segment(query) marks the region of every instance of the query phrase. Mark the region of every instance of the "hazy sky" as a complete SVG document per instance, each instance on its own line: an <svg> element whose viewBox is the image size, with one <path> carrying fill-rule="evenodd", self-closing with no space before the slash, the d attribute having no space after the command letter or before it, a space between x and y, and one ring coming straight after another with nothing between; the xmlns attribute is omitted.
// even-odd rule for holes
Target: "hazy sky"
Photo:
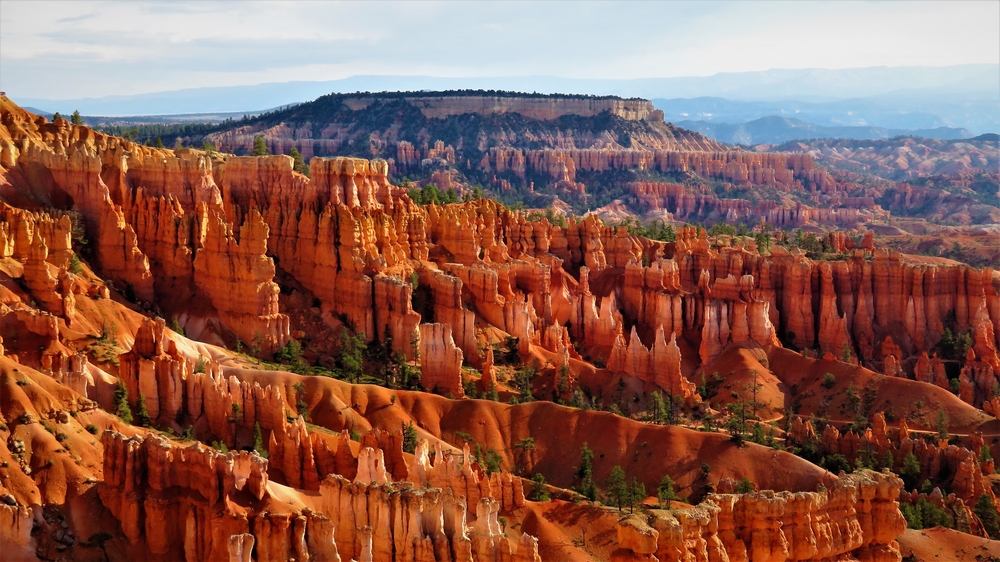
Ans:
<svg viewBox="0 0 1000 562"><path fill-rule="evenodd" d="M331 80L359 74L461 76L508 76L547 75L576 78L629 78L691 76L775 68L831 68L978 63L1000 64L1000 1L963 2L593 2L327 2L28 2L1 0L0 5L0 89L19 97L70 98L298 80Z"/></svg>

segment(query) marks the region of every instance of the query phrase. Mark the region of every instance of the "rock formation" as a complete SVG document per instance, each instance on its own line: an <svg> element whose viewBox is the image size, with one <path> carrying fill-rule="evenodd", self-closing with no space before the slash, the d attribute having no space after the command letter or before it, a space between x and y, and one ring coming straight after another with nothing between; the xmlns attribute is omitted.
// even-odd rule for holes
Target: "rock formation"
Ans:
<svg viewBox="0 0 1000 562"><path fill-rule="evenodd" d="M611 466L625 466L650 488L653 462L694 451L688 462L661 466L691 498L734 476L740 462L785 463L802 473L773 475L782 491L710 495L698 506L621 519L612 560L898 559L900 480L886 473L830 474L792 454L763 448L776 430L744 449L711 431L712 418L725 424L749 371L778 418L789 407L788 441L855 463L892 457L895 471L912 452L924 478L954 494L931 498L979 530L968 508L984 494L992 500L990 445L982 439L1000 408L1000 277L990 269L903 255L844 231L822 237L823 253L788 248L785 239L709 236L703 228L679 228L671 243L638 236L631 225L608 226L597 215L540 217L487 199L420 205L388 178L429 161L461 166L464 147L378 136L368 139L396 161L313 157L306 177L287 156L245 157L218 152L156 149L26 112L2 97L0 122L0 534L11 557L56 551L82 557L51 512L70 514L75 532L111 536L117 550L148 560L536 560L555 551L560 504L526 499L575 493L523 479L497 467L558 479L560 486L603 485ZM435 120L461 114L548 122L565 114L588 119L597 114L636 126L630 142L609 131L601 148L586 130L549 148L486 139L464 168L583 193L581 174L628 170L689 173L743 189L753 186L847 202L844 184L805 156L733 151L662 123L647 102L588 98L563 103L485 96L455 100L417 96L379 100ZM825 207L752 205L671 184L637 183L629 188L642 204L686 218L715 213L791 226L816 221L846 225L878 216ZM586 436L597 455L594 474L584 477L574 465L583 440L571 451L539 432L601 426ZM915 439L904 424L931 427L923 399L946 412L955 443ZM649 392L668 392L681 417L674 428L647 424ZM343 335L365 342L361 385L328 380L348 370ZM466 378L479 370L478 392L501 388L506 404L465 399ZM79 520L76 509L98 499L113 518L104 528ZM898 432L889 431L879 410L902 398L910 409ZM264 134L273 145L315 134L285 124ZM352 132L330 130L309 150L334 151ZM216 140L236 147L259 132L257 121L241 132L221 132ZM375 106L374 96L336 97L353 113ZM131 426L113 414L139 414L144 405L150 428ZM805 420L811 413L829 420L821 434ZM718 465L711 481L699 463Z"/></svg>
<svg viewBox="0 0 1000 562"><path fill-rule="evenodd" d="M842 478L827 491L791 493L766 491L740 495L712 494L701 504L693 508L654 512L650 526L629 516L619 522L620 546L641 557L619 559L643 560L653 553L660 560L708 559L801 561L849 556L853 558L888 561L901 559L895 538L905 529L906 523L898 508L900 480L892 474L863 471Z"/></svg>

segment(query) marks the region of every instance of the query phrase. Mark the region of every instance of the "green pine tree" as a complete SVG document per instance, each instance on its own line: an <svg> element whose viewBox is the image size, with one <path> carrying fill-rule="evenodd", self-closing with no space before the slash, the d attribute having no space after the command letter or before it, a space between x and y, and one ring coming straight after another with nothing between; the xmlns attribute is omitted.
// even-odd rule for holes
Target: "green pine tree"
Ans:
<svg viewBox="0 0 1000 562"><path fill-rule="evenodd" d="M150 427L152 423L148 410L145 403L145 398L143 394L139 392L137 400L135 419L138 425L145 427Z"/></svg>
<svg viewBox="0 0 1000 562"><path fill-rule="evenodd" d="M411 421L403 426L403 441L402 445L404 452L410 453L414 453L417 445L417 433L412 421Z"/></svg>
<svg viewBox="0 0 1000 562"><path fill-rule="evenodd" d="M263 137L255 137L254 142L252 153L253 156L266 156L270 153Z"/></svg>
<svg viewBox="0 0 1000 562"><path fill-rule="evenodd" d="M676 494L673 481L669 475L664 475L659 485L657 492L657 496L661 507L665 507L669 505L669 502L677 500Z"/></svg>
<svg viewBox="0 0 1000 562"><path fill-rule="evenodd" d="M645 500L647 496L644 484L639 482L634 476L628 486L626 500L630 513L634 513L634 506Z"/></svg>
<svg viewBox="0 0 1000 562"><path fill-rule="evenodd" d="M973 509L973 513L979 518L990 538L995 539L1000 539L1000 516L993 502L987 494L982 494L977 501Z"/></svg>
<svg viewBox="0 0 1000 562"><path fill-rule="evenodd" d="M912 489L916 488L921 472L921 468L918 460L914 454L911 452L904 457L902 466L899 473L908 489Z"/></svg>
<svg viewBox="0 0 1000 562"><path fill-rule="evenodd" d="M620 465L616 465L612 470L606 484L606 495L610 503L614 503L619 510L626 504L629 494L629 486L624 471Z"/></svg>
<svg viewBox="0 0 1000 562"><path fill-rule="evenodd" d="M934 429L938 432L939 439L943 440L947 440L949 436L948 427L948 419L943 409L939 407Z"/></svg>
<svg viewBox="0 0 1000 562"><path fill-rule="evenodd" d="M74 125L82 125L84 124L81 116L78 110L74 110L73 114L71 116L71 123Z"/></svg>
<svg viewBox="0 0 1000 562"><path fill-rule="evenodd" d="M133 418L131 410L128 403L128 391L123 381L120 378L114 392L114 414L127 424L131 424Z"/></svg>
<svg viewBox="0 0 1000 562"><path fill-rule="evenodd" d="M293 170L296 172L306 174L306 167L303 158L301 154L296 147L292 147L288 154L293 158Z"/></svg>
<svg viewBox="0 0 1000 562"><path fill-rule="evenodd" d="M365 340L364 334L359 334L352 336L345 327L341 334L340 362L342 370L344 376L349 382L357 384L361 379L364 353L367 348Z"/></svg>
<svg viewBox="0 0 1000 562"><path fill-rule="evenodd" d="M593 462L594 454L585 441L581 449L581 456L580 465L577 471L577 476L581 482L578 491L591 501L597 500L597 488L593 481Z"/></svg>

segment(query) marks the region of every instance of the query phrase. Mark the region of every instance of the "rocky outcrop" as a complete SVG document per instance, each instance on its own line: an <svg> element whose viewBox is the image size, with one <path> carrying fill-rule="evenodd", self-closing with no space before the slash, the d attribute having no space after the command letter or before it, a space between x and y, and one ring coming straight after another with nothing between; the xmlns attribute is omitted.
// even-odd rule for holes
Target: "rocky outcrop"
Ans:
<svg viewBox="0 0 1000 562"><path fill-rule="evenodd" d="M253 547L260 559L275 560L289 558L319 560L362 559L411 561L424 560L454 561L463 560L539 561L536 539L525 536L516 544L499 532L496 516L501 504L487 495L477 500L476 526L466 527L466 498L455 496L450 485L447 489L402 487L394 490L380 450L364 447L357 459L354 482L333 473L317 485L318 494L314 508L300 508L289 513L269 511L268 461L246 451L223 454L203 446L176 444L155 435L131 438L109 431L103 435L105 481L99 487L102 502L121 523L123 533L133 545L145 545L151 554L164 555L175 553L190 561L206 559L245 559Z"/></svg>
<svg viewBox="0 0 1000 562"><path fill-rule="evenodd" d="M184 386L191 376L195 366L187 358L179 352L174 342L166 337L165 321L146 318L143 322L136 334L132 350L119 356L120 365L119 378L125 383L132 407L135 408L141 395L152 421L161 418L172 421L185 410Z"/></svg>
<svg viewBox="0 0 1000 562"><path fill-rule="evenodd" d="M712 494L701 504L692 508L655 512L650 525L627 516L619 522L620 545L640 557L620 559L641 560L653 553L660 560L706 559L711 560L778 560L799 561L845 557L885 561L899 561L901 556L895 539L907 526L898 506L901 482L898 477L887 472L860 471L842 477L826 491L792 493L767 491L741 495ZM651 541L655 541L655 550L651 550Z"/></svg>
<svg viewBox="0 0 1000 562"><path fill-rule="evenodd" d="M764 222L780 228L794 228L812 224L854 226L866 221L887 218L890 214L876 205L874 201L856 201L851 198L830 196L831 205L827 207L815 207L799 203L793 206L785 206L773 201L762 201L754 204L745 199L719 198L705 186L694 188L677 184L654 182L637 182L628 184L628 188L635 199L635 206L640 210L663 214L675 220L689 222L704 221L708 224L713 221L720 221L732 224L744 223L749 225ZM837 183L824 172L819 172L823 185L831 187ZM766 175L763 183L776 186L776 180ZM833 245L840 251L847 249L844 245ZM746 182L751 180L748 173Z"/></svg>
<svg viewBox="0 0 1000 562"><path fill-rule="evenodd" d="M631 375L660 388L671 398L680 397L690 407L701 400L693 383L681 374L681 354L677 344L677 335L672 332L670 341L666 343L662 324L657 329L652 347L647 349L640 340L634 326L627 346L620 333L611 352L607 367L612 373Z"/></svg>
<svg viewBox="0 0 1000 562"><path fill-rule="evenodd" d="M21 505L9 505L0 502L0 545L2 545L5 560L11 560L11 562L29 562L37 559L35 542L31 535L32 527L32 508Z"/></svg>
<svg viewBox="0 0 1000 562"><path fill-rule="evenodd" d="M412 480L415 484L450 490L456 495L466 498L470 505L477 505L484 498L491 498L497 502L497 509L506 513L525 506L525 498L522 481L508 473L497 473L487 476L480 466L473 463L467 443L460 455L446 455L439 442L435 447L433 461L430 456L430 447L426 440L421 440L418 444L413 465Z"/></svg>
<svg viewBox="0 0 1000 562"><path fill-rule="evenodd" d="M421 385L426 389L441 394L449 394L455 397L464 397L461 369L463 358L462 351L456 347L452 335L452 327L447 324L420 324Z"/></svg>
<svg viewBox="0 0 1000 562"><path fill-rule="evenodd" d="M289 339L289 318L278 312L278 299L279 287L272 281L275 271L273 260L266 256L269 229L258 212L252 211L240 229L238 237L222 216L202 205L199 209L199 220L206 225L204 238L194 260L196 283L209 297L225 326L242 341L255 344L265 353L272 353Z"/></svg>

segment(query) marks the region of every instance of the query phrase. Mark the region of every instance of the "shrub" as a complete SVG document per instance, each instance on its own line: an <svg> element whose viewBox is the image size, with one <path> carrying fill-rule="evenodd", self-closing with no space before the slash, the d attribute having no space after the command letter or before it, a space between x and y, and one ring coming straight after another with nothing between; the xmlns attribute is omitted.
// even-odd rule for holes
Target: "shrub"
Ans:
<svg viewBox="0 0 1000 562"><path fill-rule="evenodd" d="M290 339L285 345L275 352L274 356L274 360L280 363L291 365L301 363L301 344L296 340Z"/></svg>
<svg viewBox="0 0 1000 562"><path fill-rule="evenodd" d="M851 470L850 464L845 456L841 454L834 454L824 457L821 461L821 466L833 473L837 474L842 471L847 472Z"/></svg>
<svg viewBox="0 0 1000 562"><path fill-rule="evenodd" d="M734 491L739 494L745 494L752 493L755 489L754 485L747 477L743 477L737 485Z"/></svg>
<svg viewBox="0 0 1000 562"><path fill-rule="evenodd" d="M82 263L78 255L74 253L71 257L69 263L68 271L76 275L79 275L83 273Z"/></svg>
<svg viewBox="0 0 1000 562"><path fill-rule="evenodd" d="M533 501L549 501L549 495L546 486L546 480L543 474L536 472L532 479L532 488L530 498Z"/></svg>
<svg viewBox="0 0 1000 562"><path fill-rule="evenodd" d="M825 389L831 389L836 383L836 377L831 373L826 373L821 384Z"/></svg>
<svg viewBox="0 0 1000 562"><path fill-rule="evenodd" d="M98 434L98 427L94 424L89 424L86 426L86 430L90 433L94 435Z"/></svg>

